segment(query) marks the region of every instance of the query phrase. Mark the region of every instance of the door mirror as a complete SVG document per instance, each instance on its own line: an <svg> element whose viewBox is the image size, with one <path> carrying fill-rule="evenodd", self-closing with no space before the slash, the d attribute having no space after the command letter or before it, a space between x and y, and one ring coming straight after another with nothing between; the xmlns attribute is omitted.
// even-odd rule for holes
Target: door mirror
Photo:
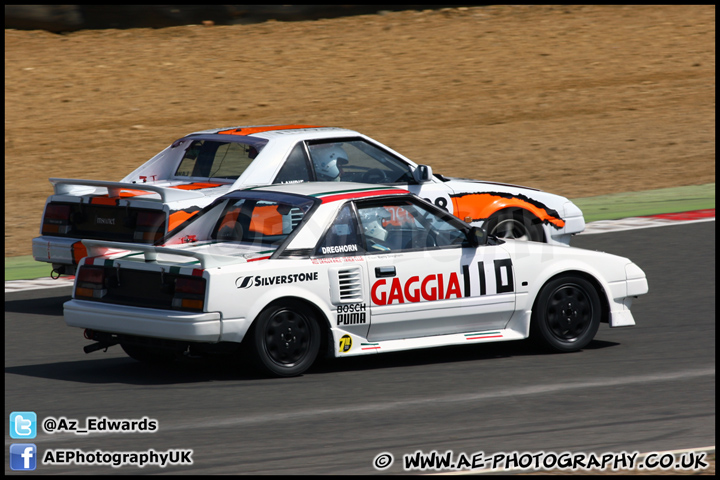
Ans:
<svg viewBox="0 0 720 480"><path fill-rule="evenodd" d="M431 181L433 177L432 168L428 165L418 165L418 167L414 170L413 175L414 178L417 183L426 183Z"/></svg>
<svg viewBox="0 0 720 480"><path fill-rule="evenodd" d="M472 247L476 247L484 245L487 243L487 231L483 228L474 226L469 230L468 235L468 241Z"/></svg>

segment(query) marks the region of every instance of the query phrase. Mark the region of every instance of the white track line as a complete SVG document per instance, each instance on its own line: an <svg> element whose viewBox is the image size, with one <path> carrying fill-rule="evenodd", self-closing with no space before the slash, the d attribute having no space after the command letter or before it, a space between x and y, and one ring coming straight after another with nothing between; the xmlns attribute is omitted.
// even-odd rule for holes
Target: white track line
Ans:
<svg viewBox="0 0 720 480"><path fill-rule="evenodd" d="M587 223L585 230L580 235L605 233L639 229L695 223L711 221L715 221L715 217L692 220L687 220L681 221L644 217L632 217L616 220L606 220Z"/></svg>
<svg viewBox="0 0 720 480"><path fill-rule="evenodd" d="M62 277L57 279L52 279L48 277L46 278L42 278L31 280L25 280L5 281L5 293L41 289L46 289L62 287L72 287L75 278Z"/></svg>

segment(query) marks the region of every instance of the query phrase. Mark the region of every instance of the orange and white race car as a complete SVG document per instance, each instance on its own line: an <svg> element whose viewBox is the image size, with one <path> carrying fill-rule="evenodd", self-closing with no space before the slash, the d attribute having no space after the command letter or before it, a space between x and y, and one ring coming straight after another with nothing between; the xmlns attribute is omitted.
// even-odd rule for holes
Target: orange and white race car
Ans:
<svg viewBox="0 0 720 480"><path fill-rule="evenodd" d="M581 210L566 198L530 188L491 182L446 177L433 173L430 166L417 164L386 146L360 133L342 128L299 125L280 126L252 126L215 129L197 132L182 137L118 182L90 180L50 178L55 193L47 199L39 236L33 239L33 257L38 261L52 263L52 275L74 274L78 263L88 253L80 240L106 240L145 244L153 244L215 199L233 190L275 184L342 181L400 186L475 226L482 226L493 236L565 245L569 245L571 236L582 231L585 225Z"/></svg>

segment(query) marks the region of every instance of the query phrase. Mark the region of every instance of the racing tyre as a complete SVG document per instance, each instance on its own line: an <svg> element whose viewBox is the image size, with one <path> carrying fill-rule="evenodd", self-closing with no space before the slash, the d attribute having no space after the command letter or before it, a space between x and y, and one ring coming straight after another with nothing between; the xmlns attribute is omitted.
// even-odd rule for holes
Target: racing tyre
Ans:
<svg viewBox="0 0 720 480"><path fill-rule="evenodd" d="M544 286L539 295L533 310L531 321L531 336L537 342L553 350L561 352L570 352L582 349L594 338L599 326L601 314L601 304L599 296L594 286L589 282L581 277L568 275L553 279Z"/></svg>
<svg viewBox="0 0 720 480"><path fill-rule="evenodd" d="M542 227L538 219L529 213L522 210L504 210L494 215L489 219L487 228L488 234L499 238L529 241L544 242L544 236Z"/></svg>
<svg viewBox="0 0 720 480"><path fill-rule="evenodd" d="M276 376L287 377L300 375L308 369L314 362L318 354L321 338L320 328L315 318L308 312L306 307L296 302L284 302L270 306L261 313L254 323L250 334L252 357L257 367L266 373Z"/></svg>
<svg viewBox="0 0 720 480"><path fill-rule="evenodd" d="M122 348L126 354L135 360L145 363L152 364L168 364L173 362L177 355L171 351L159 350L143 346L124 343L120 343Z"/></svg>

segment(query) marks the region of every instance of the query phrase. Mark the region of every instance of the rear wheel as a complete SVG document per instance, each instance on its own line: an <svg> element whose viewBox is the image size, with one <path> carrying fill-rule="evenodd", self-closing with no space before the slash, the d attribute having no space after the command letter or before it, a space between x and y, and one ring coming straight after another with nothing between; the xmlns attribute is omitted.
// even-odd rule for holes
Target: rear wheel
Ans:
<svg viewBox="0 0 720 480"><path fill-rule="evenodd" d="M286 377L299 375L306 371L314 362L318 354L321 337L320 327L313 315L307 312L307 308L297 302L286 301L266 308L258 317L254 323L250 335L250 345L255 363L262 370L272 375Z"/></svg>
<svg viewBox="0 0 720 480"><path fill-rule="evenodd" d="M514 210L504 210L495 214L489 219L487 228L488 234L499 238L543 242L544 236L541 224L539 220L527 211L516 209Z"/></svg>
<svg viewBox="0 0 720 480"><path fill-rule="evenodd" d="M545 285L539 295L532 313L531 332L534 339L540 343L556 351L565 352L577 351L583 348L594 338L599 326L601 314L601 304L599 296L594 286L588 281L581 277L573 275L567 275L552 280Z"/></svg>

